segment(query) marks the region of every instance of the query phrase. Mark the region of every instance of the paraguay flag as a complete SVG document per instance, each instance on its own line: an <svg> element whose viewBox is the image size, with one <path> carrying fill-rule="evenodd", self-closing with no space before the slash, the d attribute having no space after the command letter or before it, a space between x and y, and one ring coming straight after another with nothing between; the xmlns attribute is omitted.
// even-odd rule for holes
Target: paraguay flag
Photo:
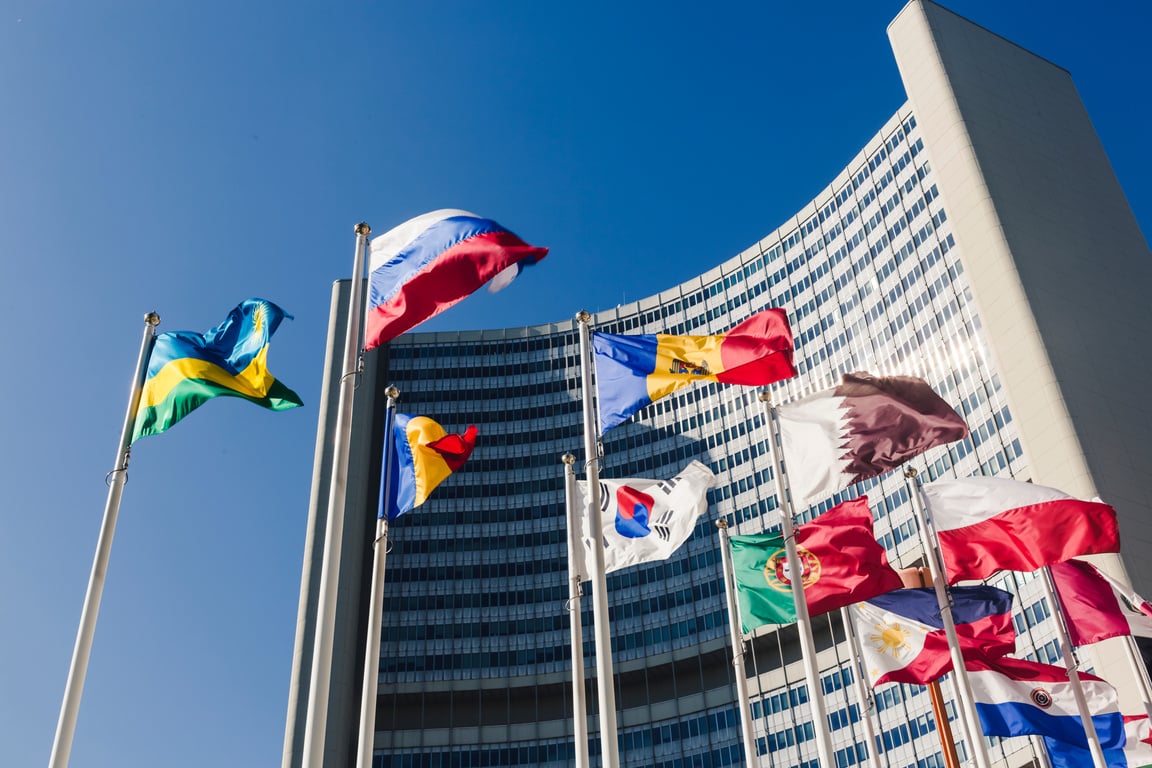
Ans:
<svg viewBox="0 0 1152 768"><path fill-rule="evenodd" d="M506 286L526 267L544 258L549 249L528 245L513 233L495 222L462 210L442 209L418 216L373 239L370 244L369 287L365 332L365 349L370 350L389 341L459 302L490 281L489 290L494 292Z"/></svg>
<svg viewBox="0 0 1152 768"><path fill-rule="evenodd" d="M450 475L462 467L474 448L478 430L475 426L469 426L464 434L448 434L440 424L429 418L396 413L394 421L391 444L385 447L385 466L387 470L381 483L379 518L391 520L424 503L434 489Z"/></svg>
<svg viewBox="0 0 1152 768"><path fill-rule="evenodd" d="M794 376L792 333L783 309L768 309L754 315L723 334L712 336L677 336L665 334L627 335L593 333L600 434L625 421L642 408L692 382L702 380L753 386L763 386Z"/></svg>

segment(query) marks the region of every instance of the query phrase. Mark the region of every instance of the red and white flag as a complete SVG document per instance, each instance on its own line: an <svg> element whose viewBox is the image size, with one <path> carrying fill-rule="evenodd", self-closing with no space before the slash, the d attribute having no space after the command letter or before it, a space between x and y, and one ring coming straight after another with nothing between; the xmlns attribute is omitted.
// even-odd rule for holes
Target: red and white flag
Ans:
<svg viewBox="0 0 1152 768"><path fill-rule="evenodd" d="M1120 544L1115 510L1107 504L1076 499L1058 490L1030 483L995 477L971 477L957 480L941 480L923 486L929 516L937 533L949 585L964 580L981 580L1000 570L1029 572L1082 555L1119 552Z"/></svg>
<svg viewBox="0 0 1152 768"><path fill-rule="evenodd" d="M1130 635L1152 637L1152 606L1086 561L1072 560L1052 565L1051 571L1072 644L1078 646L1099 642L1107 638Z"/></svg>
<svg viewBox="0 0 1152 768"><path fill-rule="evenodd" d="M920 378L902 376L880 377L859 372L844 375L839 386L777 408L786 476L797 507L812 505L852 484L881 474L934 447L962 439L968 435L968 427L962 418Z"/></svg>

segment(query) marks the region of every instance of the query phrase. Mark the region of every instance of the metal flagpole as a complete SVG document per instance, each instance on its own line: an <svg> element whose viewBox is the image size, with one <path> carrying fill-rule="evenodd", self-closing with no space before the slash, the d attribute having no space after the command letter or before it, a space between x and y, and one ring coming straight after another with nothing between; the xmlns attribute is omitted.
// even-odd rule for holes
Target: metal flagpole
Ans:
<svg viewBox="0 0 1152 768"><path fill-rule="evenodd" d="M580 524L581 512L579 508L574 465L576 456L566 452L561 458L565 468L565 489L567 524L569 587L569 597L567 607L570 614L570 634L575 757L575 768L589 768L587 708L586 700L581 605L583 573L584 568L583 543Z"/></svg>
<svg viewBox="0 0 1152 768"><path fill-rule="evenodd" d="M619 755L610 628L603 546L593 546L590 578L592 591L598 698L602 764L603 768L619 768ZM592 403L590 326L591 315L582 309L576 317L580 327L581 368L587 493L586 500L588 529L591 536L598 540L602 535L601 506L597 443L598 430Z"/></svg>
<svg viewBox="0 0 1152 768"><path fill-rule="evenodd" d="M370 227L363 222L355 226L356 240L338 409L334 432L332 468L329 480L329 495L317 609L317 616L303 745L302 768L323 768L338 587L353 408L360 342L365 252Z"/></svg>
<svg viewBox="0 0 1152 768"><path fill-rule="evenodd" d="M741 727L741 733L745 756L744 765L749 766L758 763L753 728L749 691L745 671L742 624L736 595L728 536L728 522L723 518L716 521L721 552L732 648L734 672L735 676Z"/></svg>
<svg viewBox="0 0 1152 768"><path fill-rule="evenodd" d="M1064 613L1055 592L1055 586L1048 566L1041 568L1045 595L1055 617L1062 654L1085 732L1090 752L1095 768L1107 768L1107 764L1083 689L1077 670L1079 663L1074 656Z"/></svg>
<svg viewBox="0 0 1152 768"><path fill-rule="evenodd" d="M820 765L829 768L834 765L829 726L817 667L816 652L808 610L803 588L803 569L796 546L791 503L789 499L780 456L780 431L775 408L770 404L770 393L761 391L758 396L763 404L770 433L770 453L772 458L783 534L800 639L806 679L810 695L810 705L813 716L817 750Z"/></svg>
<svg viewBox="0 0 1152 768"><path fill-rule="evenodd" d="M872 695L865 681L865 670L862 662L858 636L848 607L842 607L839 612L848 637L855 682L856 694L862 720L864 720L869 749L869 762L875 768L880 768L879 755L880 748L873 716L878 714L873 705Z"/></svg>
<svg viewBox="0 0 1152 768"><path fill-rule="evenodd" d="M940 560L934 532L929 527L922 500L916 469L910 467L905 470L906 485L920 532L922 546L924 550L950 650L953 667L953 679L961 706L958 711L971 750L979 768L990 768L990 762L974 703L974 698L956 632L949 599L945 588L946 580Z"/></svg>
<svg viewBox="0 0 1152 768"><path fill-rule="evenodd" d="M400 394L396 387L390 386L386 391L387 399L382 470L382 479L378 520L374 545L374 553L362 689L361 710L357 755L357 768L371 768L373 755L380 654L383 593L385 578L385 563L387 552L388 510L384 506L391 497L391 484L393 480L390 470L391 463L390 456L394 444L392 432L394 418L395 404Z"/></svg>
<svg viewBox="0 0 1152 768"><path fill-rule="evenodd" d="M48 768L66 768L68 763L98 615L123 488L126 481L132 434L151 351L155 342L155 329L160 323L160 316L153 311L144 316L145 329L113 469L95 556L89 580Z"/></svg>
<svg viewBox="0 0 1152 768"><path fill-rule="evenodd" d="M939 679L931 681L927 684L938 734L945 762L945 768L960 768L960 764L942 690ZM925 567L914 568L920 588L927 587L931 578L930 574L926 581L925 576Z"/></svg>

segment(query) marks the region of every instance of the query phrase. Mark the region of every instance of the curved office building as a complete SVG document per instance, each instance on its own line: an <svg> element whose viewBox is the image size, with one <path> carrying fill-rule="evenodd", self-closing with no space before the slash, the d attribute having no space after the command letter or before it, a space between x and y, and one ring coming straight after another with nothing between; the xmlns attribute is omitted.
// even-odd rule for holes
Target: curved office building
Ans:
<svg viewBox="0 0 1152 768"><path fill-rule="evenodd" d="M685 283L592 317L593 329L610 333L717 334L765 307L785 307L794 332L798 376L766 390L778 404L830 386L850 371L922 376L965 417L971 436L913 460L923 479L984 474L1037 480L1083 497L1102 496L1120 510L1125 548L1138 544L1150 494L1132 492L1101 468L1140 426L1101 422L1100 398L1135 402L1138 387L1105 395L1082 366L1058 310L1068 290L1095 316L1077 318L1082 337L1115 321L1123 298L1084 297L1095 285L1079 248L1107 246L1124 273L1148 278L1152 259L1066 72L932 3L912 2L889 28L909 99L819 196L759 242ZM481 434L473 457L417 512L392 523L384 593L374 767L571 766L575 762L563 453L584 461L579 332L572 318L547 325L499 330L406 334L370 356L358 397L348 517L375 508L381 447L385 382L401 389L400 411L431 416L453 432L475 423ZM795 626L762 627L743 644L758 754L744 763L716 521L725 519L735 533L761 532L780 526L764 409L754 388L699 383L660 400L603 436L601 477L669 478L695 458L719 477L692 537L670 560L614 572L607 579L621 765L672 768L736 766L817 766L815 734ZM870 705L861 706L839 615L813 617L821 680L837 767L868 763L864 717L872 717L886 766L945 766L928 689L901 685L879 687ZM346 530L326 766L354 762L371 529ZM284 765L299 765L326 484L328 411L323 414ZM803 523L845 498L868 495L878 538L897 567L920 565L924 559L904 477L892 472L797 513ZM1030 575L1004 574L991 582L1016 593L1017 655L1060 664L1050 609ZM591 599L582 602L592 764L599 765ZM1034 760L1030 741L989 739L995 764L1020 767ZM1124 359L1101 340L1093 366L1105 376L1148 364ZM334 293L333 350L339 348L346 283ZM1148 572L1127 571L1138 587L1147 590ZM945 680L946 710L954 717L953 690ZM960 757L971 754L957 727Z"/></svg>

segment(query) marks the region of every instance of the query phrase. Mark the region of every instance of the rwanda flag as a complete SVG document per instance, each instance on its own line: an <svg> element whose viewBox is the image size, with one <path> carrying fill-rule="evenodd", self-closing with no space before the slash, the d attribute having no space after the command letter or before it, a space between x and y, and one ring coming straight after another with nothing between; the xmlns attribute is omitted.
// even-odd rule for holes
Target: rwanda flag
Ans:
<svg viewBox="0 0 1152 768"><path fill-rule="evenodd" d="M152 350L137 412L132 440L165 431L206 401L218 396L235 396L276 411L302 406L299 396L274 378L267 369L267 349L270 338L286 315L280 307L264 299L248 299L233 309L223 323L204 334L188 331L176 331L159 334Z"/></svg>

